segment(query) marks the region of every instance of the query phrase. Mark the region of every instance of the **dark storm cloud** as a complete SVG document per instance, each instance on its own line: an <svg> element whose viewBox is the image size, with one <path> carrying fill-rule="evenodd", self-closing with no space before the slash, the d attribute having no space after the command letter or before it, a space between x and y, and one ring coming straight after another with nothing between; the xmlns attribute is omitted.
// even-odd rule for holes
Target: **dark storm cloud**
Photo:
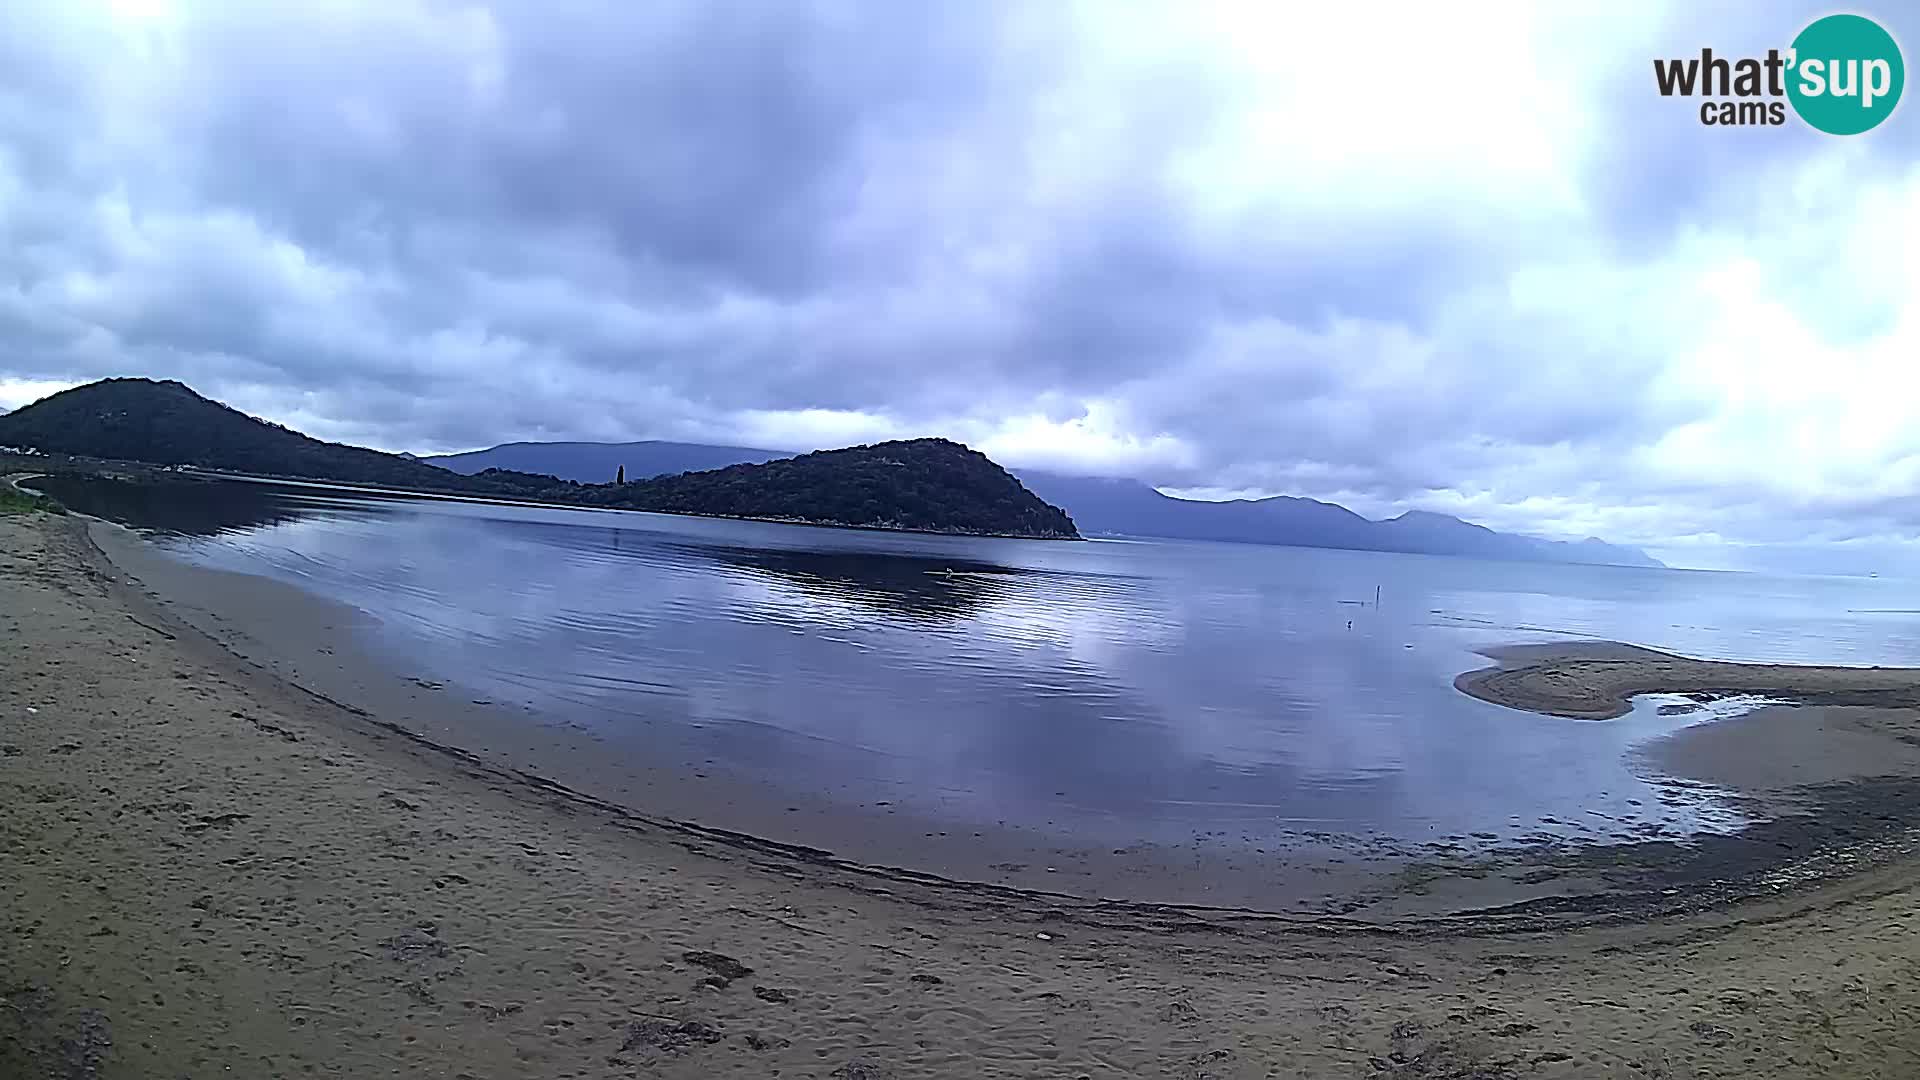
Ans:
<svg viewBox="0 0 1920 1080"><path fill-rule="evenodd" d="M35 386L128 372L164 375L321 434L422 451L533 437L697 437L782 443L940 431L985 442L1018 464L1071 462L1171 483L1353 497L1380 506L1453 498L1527 525L1526 501L1550 496L1635 513L1675 478L1621 471L1671 431L1715 416L1717 390L1670 374L1705 331L1683 332L1696 238L1759 228L1799 166L1839 152L1862 174L1897 182L1920 125L1894 123L1868 147L1842 150L1799 129L1706 133L1687 106L1652 93L1653 56L1781 45L1812 9L1784 5L1732 19L1681 6L1648 20L1571 15L1541 33L1538 94L1568 102L1535 126L1479 128L1438 67L1338 126L1320 123L1338 92L1290 70L1316 58L1242 43L1285 28L1256 4L1204 20L1170 8L942 3L660 4L149 5L146 18L78 5L0 12L0 378ZM1860 289L1819 243L1769 257L1785 300L1832 333L1871 340L1897 320L1899 300ZM1839 231L1849 211L1835 202L1805 212ZM1658 522L1634 516L1635 539L1661 535Z"/></svg>
<svg viewBox="0 0 1920 1080"><path fill-rule="evenodd" d="M195 30L194 53L218 59L191 76L188 92L198 107L186 130L198 144L199 189L218 200L254 208L304 246L358 256L373 237L395 256L433 258L434 244L415 230L439 222L595 235L637 263L630 270L654 287L705 277L779 296L817 286L841 221L871 178L856 169L863 139L883 137L889 124L950 121L956 105L976 99L992 58L986 28L929 6L875 7L858 25L803 4L743 8L701 4L501 6L491 16L313 18L265 8L239 12Z"/></svg>

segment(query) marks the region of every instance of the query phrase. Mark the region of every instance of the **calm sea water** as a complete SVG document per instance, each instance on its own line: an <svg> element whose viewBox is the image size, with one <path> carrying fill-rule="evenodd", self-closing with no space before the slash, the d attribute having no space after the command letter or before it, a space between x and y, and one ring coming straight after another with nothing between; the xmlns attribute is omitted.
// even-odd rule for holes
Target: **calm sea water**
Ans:
<svg viewBox="0 0 1920 1080"><path fill-rule="evenodd" d="M1604 724L1553 719L1488 706L1451 689L1455 674L1482 665L1476 646L1602 637L1717 658L1870 664L1920 664L1920 587L1902 582L1487 562L1438 557L1185 542L1030 542L850 531L601 511L552 510L351 494L317 488L237 482L136 487L67 479L35 482L77 508L152 530L157 542L192 563L284 580L370 613L378 646L402 666L532 710L528 723L561 721L588 729L614 759L708 761L774 790L797 789L862 806L884 801L958 824L1008 822L1112 843L1227 834L1255 844L1315 832L1426 840L1445 834L1573 831L1601 838L1650 819L1681 828L1716 825L1710 810L1666 805L1628 763L1632 746L1697 719L1659 716L1649 707Z"/></svg>

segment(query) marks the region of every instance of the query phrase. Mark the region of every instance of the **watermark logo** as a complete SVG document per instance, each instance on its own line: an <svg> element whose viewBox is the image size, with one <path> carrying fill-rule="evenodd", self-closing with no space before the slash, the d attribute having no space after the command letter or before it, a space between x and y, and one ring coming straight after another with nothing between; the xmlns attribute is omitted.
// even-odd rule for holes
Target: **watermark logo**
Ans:
<svg viewBox="0 0 1920 1080"><path fill-rule="evenodd" d="M1654 60L1656 86L1663 97L1700 97L1699 121L1706 126L1777 126L1786 123L1788 105L1808 126L1833 135L1856 135L1880 125L1898 105L1904 86L1904 62L1897 44L1889 33L1873 20L1854 14L1834 14L1816 20L1801 31L1786 50L1769 49L1764 57L1731 59L1714 55L1712 48L1703 48L1698 57Z"/></svg>

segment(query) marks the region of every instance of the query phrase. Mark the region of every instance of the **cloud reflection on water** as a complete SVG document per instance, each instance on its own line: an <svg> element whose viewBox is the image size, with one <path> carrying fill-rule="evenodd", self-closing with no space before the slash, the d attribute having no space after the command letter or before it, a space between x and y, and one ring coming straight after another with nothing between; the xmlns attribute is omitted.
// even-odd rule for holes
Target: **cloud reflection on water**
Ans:
<svg viewBox="0 0 1920 1080"><path fill-rule="evenodd" d="M1208 544L1070 544L901 535L656 516L353 497L222 483L232 497L162 500L173 544L193 561L291 581L374 614L381 645L409 666L591 730L613 754L716 761L759 779L855 802L895 801L959 823L1000 821L1167 842L1212 830L1257 842L1297 828L1374 831L1418 841L1472 831L1529 832L1543 815L1579 822L1589 810L1627 821L1668 814L1624 760L1628 746L1687 722L1642 710L1611 724L1576 724L1502 710L1454 693L1449 683L1480 643L1547 638L1516 627L1558 625L1711 655L1800 651L1804 659L1846 660L1914 646L1918 621L1847 613L1850 607L1920 607L1819 582ZM132 516L155 513L156 499L106 488L59 493L84 509L87 496Z"/></svg>

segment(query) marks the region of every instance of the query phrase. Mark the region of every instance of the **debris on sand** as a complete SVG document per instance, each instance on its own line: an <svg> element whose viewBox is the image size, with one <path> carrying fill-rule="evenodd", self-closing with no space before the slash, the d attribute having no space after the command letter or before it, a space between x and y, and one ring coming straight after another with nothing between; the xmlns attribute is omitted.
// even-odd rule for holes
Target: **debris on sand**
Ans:
<svg viewBox="0 0 1920 1080"><path fill-rule="evenodd" d="M700 1021L680 1020L658 1017L646 1017L629 1024L626 1038L620 1049L622 1053L642 1049L653 1049L673 1052L695 1044L712 1044L721 1041L723 1034L717 1027Z"/></svg>
<svg viewBox="0 0 1920 1080"><path fill-rule="evenodd" d="M421 928L411 928L380 943L390 959L403 963L409 963L426 958L444 958L452 952L449 945Z"/></svg>
<svg viewBox="0 0 1920 1080"><path fill-rule="evenodd" d="M722 988L728 983L751 974L754 969L727 955L716 952L700 950L692 950L682 953L682 959L687 962L707 969L719 981Z"/></svg>

